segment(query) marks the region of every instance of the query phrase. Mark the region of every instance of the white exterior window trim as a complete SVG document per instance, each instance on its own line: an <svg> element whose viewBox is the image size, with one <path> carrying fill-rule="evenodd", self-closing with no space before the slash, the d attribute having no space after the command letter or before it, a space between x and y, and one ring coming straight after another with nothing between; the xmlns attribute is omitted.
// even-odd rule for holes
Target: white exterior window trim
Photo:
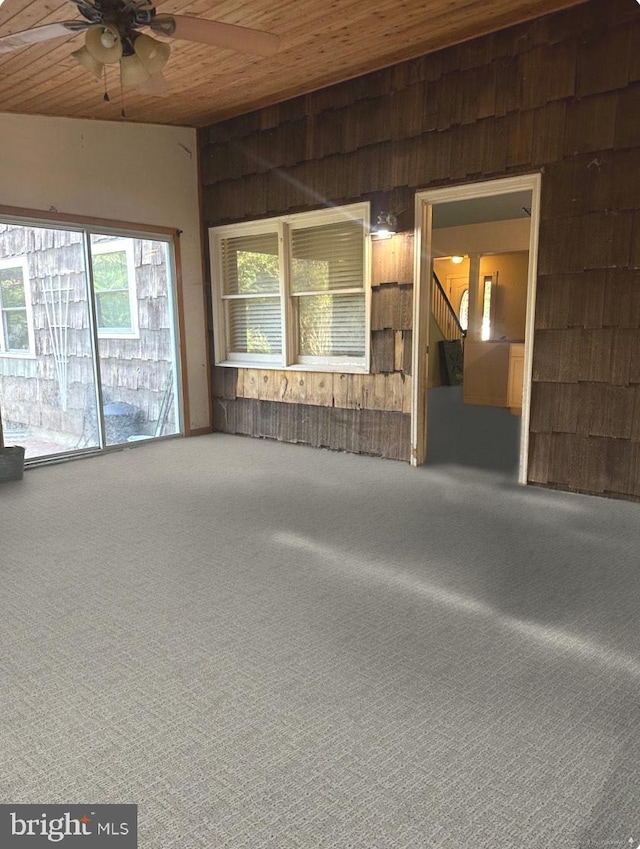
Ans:
<svg viewBox="0 0 640 849"><path fill-rule="evenodd" d="M136 339L140 337L139 324L136 272L133 241L135 237L117 239L112 241L94 242L89 239L89 253L92 262L94 256L122 252L126 254L127 268L129 305L131 320L131 330L119 330L115 328L102 328L97 324L97 334L100 339ZM100 293L95 287L95 278L94 280L94 297L97 305Z"/></svg>
<svg viewBox="0 0 640 849"><path fill-rule="evenodd" d="M279 370L349 373L369 373L371 352L371 272L370 203L364 202L338 207L333 207L259 220L218 226L209 229L209 239L214 339L214 359L217 366L272 369ZM363 357L311 357L298 355L298 330L294 306L297 295L291 291L291 234L293 230L338 223L348 218L362 220L363 232L363 289L338 290L337 295L365 291L365 349ZM227 341L229 335L228 314L224 302L232 297L223 295L223 267L221 245L223 239L247 235L271 234L278 234L282 331L282 354L244 354L227 352Z"/></svg>
<svg viewBox="0 0 640 849"><path fill-rule="evenodd" d="M21 268L23 284L25 295L25 308L27 319L27 325L29 345L28 350L22 351L8 350L4 332L4 322L1 314L5 311L0 308L0 356L8 358L29 359L35 359L35 339L31 282L28 269L28 261L25 256L18 257L8 257L0 259L0 269L15 268Z"/></svg>

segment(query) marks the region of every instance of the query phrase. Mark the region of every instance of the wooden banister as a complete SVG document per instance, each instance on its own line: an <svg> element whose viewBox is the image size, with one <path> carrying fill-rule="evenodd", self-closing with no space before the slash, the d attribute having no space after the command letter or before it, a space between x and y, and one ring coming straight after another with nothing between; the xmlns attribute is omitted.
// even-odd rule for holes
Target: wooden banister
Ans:
<svg viewBox="0 0 640 849"><path fill-rule="evenodd" d="M466 334L461 325L457 315L446 294L434 270L433 275L433 281L435 284L432 288L431 307L434 318L445 340L463 339Z"/></svg>

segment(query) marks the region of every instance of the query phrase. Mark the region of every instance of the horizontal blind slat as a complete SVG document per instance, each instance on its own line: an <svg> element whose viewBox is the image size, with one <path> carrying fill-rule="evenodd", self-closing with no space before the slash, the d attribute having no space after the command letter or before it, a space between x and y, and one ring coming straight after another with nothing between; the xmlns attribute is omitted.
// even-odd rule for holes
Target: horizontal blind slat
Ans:
<svg viewBox="0 0 640 849"><path fill-rule="evenodd" d="M279 292L279 271L278 236L274 233L268 233L222 239L221 245L224 287L224 294L262 294Z"/></svg>
<svg viewBox="0 0 640 849"><path fill-rule="evenodd" d="M268 354L281 353L282 347L281 309L279 299L269 298L270 299L247 299L227 301L229 332L229 351L235 353L263 353Z"/></svg>
<svg viewBox="0 0 640 849"><path fill-rule="evenodd" d="M319 296L299 297L300 356L338 356L363 357L365 353L365 294L351 295L337 295L328 294Z"/></svg>
<svg viewBox="0 0 640 849"><path fill-rule="evenodd" d="M292 291L296 293L323 290L329 291L347 288L363 288L364 283L363 226L362 220L356 219L316 227L293 229L291 235L292 261Z"/></svg>

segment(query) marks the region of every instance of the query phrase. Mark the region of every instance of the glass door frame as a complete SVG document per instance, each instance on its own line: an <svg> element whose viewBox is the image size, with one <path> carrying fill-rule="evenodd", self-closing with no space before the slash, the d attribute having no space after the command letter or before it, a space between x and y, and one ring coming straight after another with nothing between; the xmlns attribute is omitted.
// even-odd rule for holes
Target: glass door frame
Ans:
<svg viewBox="0 0 640 849"><path fill-rule="evenodd" d="M165 243L167 247L166 263L167 269L167 294L171 324L171 347L175 366L173 370L173 390L176 427L175 433L157 436L149 436L144 442L175 438L186 434L186 362L184 346L184 325L182 287L180 268L180 230L152 225L118 222L82 216L74 216L64 213L47 213L0 206L0 222L25 227L65 230L82 234L85 283L89 326L88 330L92 347L93 372L99 445L29 458L25 460L25 466L34 466L121 449L123 444L107 444L105 436L105 423L100 363L98 326L91 254L91 235L107 235L132 239L143 239Z"/></svg>

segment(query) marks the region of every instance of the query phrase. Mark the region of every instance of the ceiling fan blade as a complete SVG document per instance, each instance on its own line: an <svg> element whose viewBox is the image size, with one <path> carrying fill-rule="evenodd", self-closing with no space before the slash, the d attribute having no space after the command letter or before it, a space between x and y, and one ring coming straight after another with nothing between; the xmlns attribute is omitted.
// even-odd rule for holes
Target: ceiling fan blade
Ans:
<svg viewBox="0 0 640 849"><path fill-rule="evenodd" d="M52 39L70 36L88 29L92 24L81 21L65 21L37 27L0 37L0 54L22 49L38 43Z"/></svg>
<svg viewBox="0 0 640 849"><path fill-rule="evenodd" d="M93 23L98 23L102 21L103 15L102 10L96 7L95 3L90 0L68 0L76 6L78 10L85 18Z"/></svg>
<svg viewBox="0 0 640 849"><path fill-rule="evenodd" d="M278 35L244 27L205 19L179 15L157 15L149 25L151 29L161 34L180 39L226 48L240 52L269 56L278 50L280 42Z"/></svg>

